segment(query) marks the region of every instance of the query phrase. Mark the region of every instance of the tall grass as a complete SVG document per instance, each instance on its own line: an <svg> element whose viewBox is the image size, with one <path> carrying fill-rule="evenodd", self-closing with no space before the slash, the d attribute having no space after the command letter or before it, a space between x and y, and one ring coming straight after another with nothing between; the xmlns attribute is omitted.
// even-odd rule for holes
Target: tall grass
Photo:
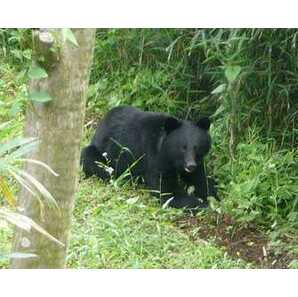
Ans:
<svg viewBox="0 0 298 297"><path fill-rule="evenodd" d="M120 104L129 104L148 110L169 112L183 118L195 119L203 115L210 115L214 121L212 129L214 146L209 163L209 173L216 174L220 185L220 194L223 198L222 208L241 222L253 222L274 228L284 223L292 224L293 229L298 211L297 203L297 146L298 74L297 31L290 29L114 29L97 31L94 66L92 70L90 96L88 102L88 108L90 112L102 111Z"/></svg>
<svg viewBox="0 0 298 297"><path fill-rule="evenodd" d="M125 103L139 106L148 109L160 109L184 116L188 114L193 117L201 113L212 114L217 110L225 116L233 110L237 117L234 124L239 131L256 122L265 136L278 139L281 145L295 146L297 130L295 123L297 119L297 102L296 98L298 90L297 60L298 56L296 42L297 34L296 30L278 29L118 29L111 30L98 30L93 69L90 83L96 85L95 97L101 100L92 100L93 105L103 101L112 106ZM229 66L241 66L241 72L231 88L223 89L221 93L211 93L219 86L228 83L225 73Z"/></svg>

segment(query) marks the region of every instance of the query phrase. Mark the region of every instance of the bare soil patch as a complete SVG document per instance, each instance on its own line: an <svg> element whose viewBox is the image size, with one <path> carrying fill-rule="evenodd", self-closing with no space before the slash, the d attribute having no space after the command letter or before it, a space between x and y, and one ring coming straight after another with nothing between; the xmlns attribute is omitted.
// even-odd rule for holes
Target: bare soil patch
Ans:
<svg viewBox="0 0 298 297"><path fill-rule="evenodd" d="M268 238L265 233L259 230L256 226L252 225L245 227L240 227L233 219L226 215L220 215L211 213L211 214L194 217L185 216L176 221L177 226L189 235L192 240L200 242L203 240L210 241L214 241L216 245L223 247L229 255L235 258L240 258L248 262L253 263L255 268L288 268L289 263L296 258L288 251L279 249L272 247Z"/></svg>

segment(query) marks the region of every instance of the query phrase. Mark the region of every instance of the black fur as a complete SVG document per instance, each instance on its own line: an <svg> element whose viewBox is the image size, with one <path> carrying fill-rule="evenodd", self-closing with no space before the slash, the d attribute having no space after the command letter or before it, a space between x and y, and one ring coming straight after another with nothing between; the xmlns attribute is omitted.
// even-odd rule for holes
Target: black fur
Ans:
<svg viewBox="0 0 298 297"><path fill-rule="evenodd" d="M151 112L144 112L132 107L123 107L113 108L100 123L90 145L84 148L81 155L81 163L86 176L96 175L105 180L111 175L101 166L97 163L102 163L113 168L116 178L129 168L133 177L141 177L154 195L160 198L162 203L173 197L168 204L173 207L185 207L190 208L207 206L207 182L204 167L203 159L210 149L211 141L208 131L210 124L209 118L200 119L196 124L185 120L179 120L166 114ZM194 190L192 194L187 193L187 187L194 186Z"/></svg>

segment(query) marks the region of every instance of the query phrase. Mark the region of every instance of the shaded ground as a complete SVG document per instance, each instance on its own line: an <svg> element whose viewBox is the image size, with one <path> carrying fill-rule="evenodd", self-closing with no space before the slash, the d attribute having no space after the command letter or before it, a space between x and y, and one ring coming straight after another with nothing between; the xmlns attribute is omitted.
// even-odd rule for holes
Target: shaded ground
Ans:
<svg viewBox="0 0 298 297"><path fill-rule="evenodd" d="M275 248L271 246L269 240L265 234L258 230L255 226L239 227L231 218L226 215L220 215L211 213L211 214L194 217L185 217L181 218L176 221L177 226L187 233L192 240L201 242L205 240L208 241L213 241L218 245L224 248L230 256L243 259L245 261L253 263L256 268L287 268L290 262L295 259L295 256L286 251Z"/></svg>

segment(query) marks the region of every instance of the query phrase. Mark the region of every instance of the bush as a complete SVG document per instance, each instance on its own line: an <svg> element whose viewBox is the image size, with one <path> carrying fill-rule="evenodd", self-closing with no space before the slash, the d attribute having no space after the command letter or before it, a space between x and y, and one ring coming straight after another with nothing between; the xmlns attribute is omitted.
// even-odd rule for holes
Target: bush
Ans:
<svg viewBox="0 0 298 297"><path fill-rule="evenodd" d="M222 142L219 138L220 134L215 135L217 142L212 154L217 159L214 161L216 174L220 182L220 186L224 199L222 203L222 211L230 214L240 222L245 223L253 222L274 229L288 223L289 228L298 228L298 201L297 170L298 152L296 149L290 150L276 150L275 146L273 142L261 143L255 128L249 130L244 141L238 144L235 153L235 160L228 157L229 153L227 149L228 145L222 146Z"/></svg>

